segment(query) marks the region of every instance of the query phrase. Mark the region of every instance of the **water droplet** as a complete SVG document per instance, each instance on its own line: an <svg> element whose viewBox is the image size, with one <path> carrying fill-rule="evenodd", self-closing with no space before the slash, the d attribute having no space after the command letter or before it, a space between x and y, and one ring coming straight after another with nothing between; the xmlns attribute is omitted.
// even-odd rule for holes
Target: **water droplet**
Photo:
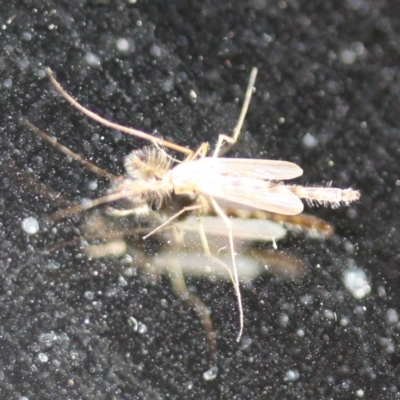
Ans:
<svg viewBox="0 0 400 400"><path fill-rule="evenodd" d="M21 224L22 228L27 234L32 235L36 234L39 230L39 224L36 218L32 217L28 217L24 219Z"/></svg>
<svg viewBox="0 0 400 400"><path fill-rule="evenodd" d="M210 369L203 373L203 376L204 380L209 381L213 380L217 377L218 373L218 367L214 366L215 367L211 367Z"/></svg>
<svg viewBox="0 0 400 400"><path fill-rule="evenodd" d="M41 362L48 362L48 356L44 353L40 353L39 352L38 357Z"/></svg>

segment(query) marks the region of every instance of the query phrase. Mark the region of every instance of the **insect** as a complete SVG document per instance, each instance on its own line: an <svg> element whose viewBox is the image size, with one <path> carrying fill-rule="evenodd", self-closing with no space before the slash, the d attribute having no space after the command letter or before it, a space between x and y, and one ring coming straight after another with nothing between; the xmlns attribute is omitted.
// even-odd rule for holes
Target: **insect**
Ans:
<svg viewBox="0 0 400 400"><path fill-rule="evenodd" d="M135 215L150 214L155 209L164 209L172 197L184 203L181 209L172 213L168 219L143 238L154 234L185 214L196 212L200 215L212 212L222 219L227 233L230 260L229 271L238 301L240 326L237 341L241 338L244 326L244 319L234 243L234 231L232 221L224 211L224 207L259 210L289 216L300 214L304 209L302 198L311 205L320 204L337 207L341 204L348 204L359 199L359 192L352 189L341 189L330 187L305 187L293 185L286 185L281 182L301 176L303 172L299 166L288 161L227 158L220 157L235 144L239 136L249 105L258 69L252 69L240 116L231 136L219 135L216 146L211 156L207 156L209 149L208 143L204 143L195 151L186 148L153 136L144 132L108 121L84 107L65 91L53 75L52 71L47 67L46 72L57 91L73 106L87 116L106 126L151 142L153 146L148 146L130 153L125 160L126 176L116 177L86 162L89 168L109 177L113 182L113 186L106 196L93 200L87 205L77 205L58 212L51 217L54 221L102 204L114 202L118 200L128 200L131 205L129 209L120 210L110 209L110 213L117 215ZM199 232L203 248L208 256L215 258L211 252L205 231L200 218L199 223ZM186 158L182 163L175 160L160 146L185 154ZM65 152L60 145L53 141L53 145ZM36 129L28 123L31 129Z"/></svg>

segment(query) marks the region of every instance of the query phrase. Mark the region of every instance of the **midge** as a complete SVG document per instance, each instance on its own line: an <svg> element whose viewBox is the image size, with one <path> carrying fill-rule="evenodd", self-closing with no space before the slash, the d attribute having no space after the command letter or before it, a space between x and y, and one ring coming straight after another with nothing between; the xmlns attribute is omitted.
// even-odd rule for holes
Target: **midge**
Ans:
<svg viewBox="0 0 400 400"><path fill-rule="evenodd" d="M250 101L258 69L252 69L240 116L231 136L219 135L216 147L211 156L206 156L209 149L208 143L204 143L195 151L186 148L153 136L144 132L108 121L84 107L66 92L54 77L51 70L47 67L46 71L52 83L60 94L72 105L87 116L106 126L151 142L153 146L131 152L125 159L126 176L116 177L103 171L101 175L106 175L113 180L114 185L106 196L93 200L88 206L76 205L55 214L52 219L56 220L100 205L123 199L129 200L132 209L116 212L121 215L149 213L153 209L158 209L166 205L171 196L182 197L189 200L189 205L182 208L149 234L145 238L162 228L183 214L196 211L200 214L206 214L211 209L217 216L221 217L226 227L231 261L230 274L238 300L240 328L237 340L241 338L244 326L242 305L231 221L223 211L223 207L231 207L239 209L256 209L284 215L295 215L301 213L304 207L301 199L306 200L310 205L317 204L330 205L337 208L341 203L347 204L358 199L360 195L357 190L326 187L306 187L291 185L286 185L280 182L302 176L303 170L292 162L272 160L220 158L220 154L225 153L235 144L239 136ZM176 161L163 150L160 146L188 155L183 162ZM211 255L205 232L200 219L199 232L206 253ZM69 151L52 139L43 137L65 153ZM85 163L98 174L99 168ZM38 131L31 124L27 123L33 130Z"/></svg>

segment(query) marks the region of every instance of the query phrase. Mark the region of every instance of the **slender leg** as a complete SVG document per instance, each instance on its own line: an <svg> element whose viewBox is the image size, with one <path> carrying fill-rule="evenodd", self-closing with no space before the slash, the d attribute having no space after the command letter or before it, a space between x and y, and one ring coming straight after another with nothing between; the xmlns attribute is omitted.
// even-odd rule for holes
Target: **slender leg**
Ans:
<svg viewBox="0 0 400 400"><path fill-rule="evenodd" d="M171 217L167 220L145 236L144 235L143 239L146 239L156 233L161 229L177 218L181 215L189 211L197 210L203 208L203 205L199 204L197 204L197 205L185 207Z"/></svg>
<svg viewBox="0 0 400 400"><path fill-rule="evenodd" d="M250 76L246 92L244 101L238 121L232 133L232 137L224 134L220 134L218 140L216 147L213 154L213 157L217 157L226 153L230 150L237 141L238 137L239 137L250 102L254 87L255 80L258 72L257 68L253 67ZM223 146L226 142L229 145L221 151Z"/></svg>
<svg viewBox="0 0 400 400"><path fill-rule="evenodd" d="M211 203L213 206L217 214L222 218L225 223L228 230L229 243L231 255L232 263L232 279L235 291L237 296L239 313L240 327L239 333L237 338L237 342L239 342L242 336L244 327L244 318L242 300L240 289L238 274L236 264L236 260L234 248L233 238L232 225L229 219L218 204L213 198L210 198Z"/></svg>

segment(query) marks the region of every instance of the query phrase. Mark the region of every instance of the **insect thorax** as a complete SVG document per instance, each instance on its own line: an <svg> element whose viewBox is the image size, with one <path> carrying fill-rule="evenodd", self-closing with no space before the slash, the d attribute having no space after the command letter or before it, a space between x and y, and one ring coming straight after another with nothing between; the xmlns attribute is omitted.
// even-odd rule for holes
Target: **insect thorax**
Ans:
<svg viewBox="0 0 400 400"><path fill-rule="evenodd" d="M136 209L138 214L147 214L146 210L153 208L158 209L162 207L164 200L170 196L173 190L168 181L164 177L171 168L172 160L165 151L153 146L148 146L139 150L135 150L125 157L124 164L127 173L117 181L114 184L109 193L123 192L121 191L132 192L126 196L125 200L131 204L128 206L132 211Z"/></svg>
<svg viewBox="0 0 400 400"><path fill-rule="evenodd" d="M131 179L147 181L155 179L155 180L159 180L171 169L172 161L166 152L153 146L147 146L139 150L135 150L125 157L124 164L127 176Z"/></svg>

